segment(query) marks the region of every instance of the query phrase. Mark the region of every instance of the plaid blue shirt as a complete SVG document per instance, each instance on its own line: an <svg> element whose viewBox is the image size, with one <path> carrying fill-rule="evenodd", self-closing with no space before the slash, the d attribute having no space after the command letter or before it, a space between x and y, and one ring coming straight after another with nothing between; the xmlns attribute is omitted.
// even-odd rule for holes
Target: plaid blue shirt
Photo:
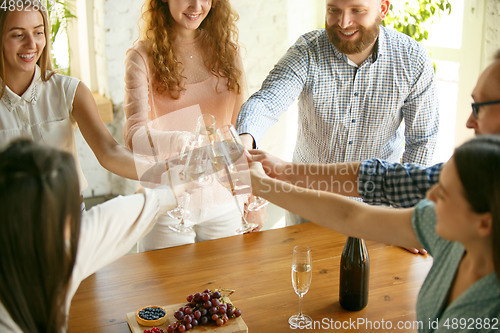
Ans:
<svg viewBox="0 0 500 333"><path fill-rule="evenodd" d="M444 163L442 163L429 167L425 167L409 163L405 164L395 163L390 163L377 159L373 159L363 161L359 170L358 181L358 192L363 201L370 204L379 205L390 205L396 207L410 207L414 206L425 197L426 193L433 185L437 183Z"/></svg>
<svg viewBox="0 0 500 333"><path fill-rule="evenodd" d="M438 111L433 64L426 50L414 40L398 32L381 27L376 50L359 68L349 64L346 55L337 51L329 40L324 29L311 32L300 37L273 69L263 83L261 90L252 95L242 107L238 119L237 125L239 133L250 133L258 143L267 130L291 104L298 96L299 120L297 143L294 154L294 161L306 163L327 163L349 161L359 161L371 158L380 158L394 162L412 162L425 165L431 162L438 129ZM400 126L403 119L406 126Z"/></svg>

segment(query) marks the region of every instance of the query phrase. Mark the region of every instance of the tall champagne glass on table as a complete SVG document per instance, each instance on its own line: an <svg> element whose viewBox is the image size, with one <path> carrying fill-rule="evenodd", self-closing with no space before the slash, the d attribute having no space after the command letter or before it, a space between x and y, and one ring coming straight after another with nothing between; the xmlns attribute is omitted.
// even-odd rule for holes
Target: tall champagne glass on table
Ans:
<svg viewBox="0 0 500 333"><path fill-rule="evenodd" d="M289 318L289 323L291 328L303 328L313 321L311 317L302 313L302 297L308 292L312 278L312 268L311 251L309 247L305 246L295 246L293 250L291 274L293 287L299 298L299 313L294 315Z"/></svg>
<svg viewBox="0 0 500 333"><path fill-rule="evenodd" d="M242 206L238 200L238 196L244 196L248 197L251 193L249 177L248 164L244 155L244 149L239 137L235 129L232 125L225 125L217 130L217 140L214 144L214 153L215 157L214 163L217 170L220 170L220 180L222 184L229 188L241 215L242 225L236 232L242 234L254 229L259 226L254 223L250 223L246 220ZM247 178L246 180L241 178Z"/></svg>

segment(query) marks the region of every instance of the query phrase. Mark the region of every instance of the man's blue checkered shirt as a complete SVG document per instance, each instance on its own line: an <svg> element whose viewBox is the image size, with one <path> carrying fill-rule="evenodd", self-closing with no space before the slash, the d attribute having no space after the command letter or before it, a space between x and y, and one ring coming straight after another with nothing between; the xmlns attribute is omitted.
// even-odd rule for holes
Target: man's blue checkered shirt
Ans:
<svg viewBox="0 0 500 333"><path fill-rule="evenodd" d="M390 163L377 159L370 159L362 162L359 170L358 181L358 192L363 201L369 204L380 205L390 205L396 207L410 207L414 206L425 197L426 192L438 181L441 170L444 164L442 163L426 168L421 166L409 163L405 164L395 163Z"/></svg>
<svg viewBox="0 0 500 333"><path fill-rule="evenodd" d="M329 40L324 29L305 34L291 47L266 78L260 91L256 92L241 108L237 125L239 133L250 133L258 142L268 129L298 96L299 126L294 161L306 163L327 163L349 161L359 161L371 158L380 158L394 162L411 162L428 165L433 154L438 128L438 107L435 89L435 79L433 65L426 50L414 40L398 32L381 27L376 51L358 68L348 64L346 55L337 51ZM403 119L405 125L400 127Z"/></svg>

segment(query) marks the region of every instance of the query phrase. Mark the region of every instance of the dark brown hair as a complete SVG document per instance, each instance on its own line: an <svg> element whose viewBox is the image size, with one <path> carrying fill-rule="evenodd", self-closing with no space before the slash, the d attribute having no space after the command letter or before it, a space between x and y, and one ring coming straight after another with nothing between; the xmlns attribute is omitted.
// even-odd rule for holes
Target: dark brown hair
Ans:
<svg viewBox="0 0 500 333"><path fill-rule="evenodd" d="M54 73L51 62L50 47L50 24L49 24L47 12L43 10L45 7L39 0L17 0L14 2L16 9L29 7L33 8L37 7L42 16L44 25L46 44L44 49L37 63L41 70L41 77L42 81L47 81ZM3 52L4 45L3 44L3 39L5 31L5 23L8 15L11 11L9 9L9 4L6 6L1 6L0 9L0 77L2 80L0 94L0 99L5 92L5 62Z"/></svg>
<svg viewBox="0 0 500 333"><path fill-rule="evenodd" d="M205 60L205 65L210 72L217 77L226 79L228 90L240 93L240 85L239 81L242 75L242 69L237 67L238 45L238 30L236 26L238 16L231 6L229 0L212 0L212 8L199 27L204 32L202 42ZM183 86L183 66L176 58L171 39L175 37L174 22L169 9L168 3L161 0L149 0L144 4L142 13L143 27L142 38L150 43L149 48L152 60L154 78L157 84L157 88L160 93L168 92L172 98L179 98L181 91L186 90Z"/></svg>
<svg viewBox="0 0 500 333"><path fill-rule="evenodd" d="M68 287L76 257L81 217L79 186L74 160L72 155L24 139L15 141L0 153L0 300L7 310L11 317L24 332L60 332L64 329L66 322L65 306Z"/></svg>
<svg viewBox="0 0 500 333"><path fill-rule="evenodd" d="M496 274L500 278L500 135L488 135L486 136L479 136L465 143L456 149L454 154L454 158L459 177L465 191L464 196L470 204L473 211L477 213L485 213L489 212L492 216L493 222L493 255Z"/></svg>

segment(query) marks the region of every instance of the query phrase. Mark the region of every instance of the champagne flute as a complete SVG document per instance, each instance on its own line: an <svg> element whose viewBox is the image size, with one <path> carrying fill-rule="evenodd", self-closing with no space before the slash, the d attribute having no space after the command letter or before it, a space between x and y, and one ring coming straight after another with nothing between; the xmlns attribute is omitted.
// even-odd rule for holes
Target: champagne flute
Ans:
<svg viewBox="0 0 500 333"><path fill-rule="evenodd" d="M208 137L209 140L212 145L216 138L215 132L216 132L216 117L210 114L203 114L198 118L197 123L196 133L197 137L199 135Z"/></svg>
<svg viewBox="0 0 500 333"><path fill-rule="evenodd" d="M202 185L209 182L210 178L207 174L207 169L209 169L212 162L211 154L213 150L212 145L215 139L216 124L216 120L214 116L210 114L204 114L198 117L194 141L190 143L188 152L185 158L184 168L181 172L182 176L190 175L192 179L196 178L199 184ZM181 154L181 159L185 156L182 156L186 150L184 148Z"/></svg>
<svg viewBox="0 0 500 333"><path fill-rule="evenodd" d="M229 187L240 213L242 221L242 226L236 230L237 233L242 234L250 231L259 226L254 223L249 223L244 216L244 212L238 200L237 196L241 193L245 195L250 194L250 187L247 185L239 185L241 180L240 177L249 177L249 173L247 171L247 175L236 168L235 163L238 165L244 165L248 170L248 165L244 156L244 148L235 129L232 125L225 125L218 129L217 130L217 141L214 146L214 151L215 155L214 159L214 163L217 170L223 170L225 174L225 177L220 177L221 182ZM247 182L249 184L249 178Z"/></svg>
<svg viewBox="0 0 500 333"><path fill-rule="evenodd" d="M189 212L186 209L189 204L190 198L190 192L184 192L177 197L178 206L175 208L167 212L169 216L178 220L179 220L179 223L175 225L169 225L168 228L176 232L183 233L194 231L190 226L185 226L185 220L187 217Z"/></svg>
<svg viewBox="0 0 500 333"><path fill-rule="evenodd" d="M168 228L174 231L181 233L191 232L194 230L185 224L185 221L190 214L187 208L189 204L191 195L186 184L184 172L184 160L180 157L167 160L168 170L165 174L168 178L168 180L162 180L162 183L168 183L174 192L177 202L177 207L168 211L167 210L167 215L179 221L179 223L175 225L168 225ZM186 146L190 146L190 143L186 142Z"/></svg>
<svg viewBox="0 0 500 333"><path fill-rule="evenodd" d="M291 328L303 328L312 322L311 317L302 313L302 297L308 292L312 278L312 270L311 251L308 246L295 246L293 250L292 265L291 270L292 284L295 291L299 297L299 313L291 316L288 320Z"/></svg>

